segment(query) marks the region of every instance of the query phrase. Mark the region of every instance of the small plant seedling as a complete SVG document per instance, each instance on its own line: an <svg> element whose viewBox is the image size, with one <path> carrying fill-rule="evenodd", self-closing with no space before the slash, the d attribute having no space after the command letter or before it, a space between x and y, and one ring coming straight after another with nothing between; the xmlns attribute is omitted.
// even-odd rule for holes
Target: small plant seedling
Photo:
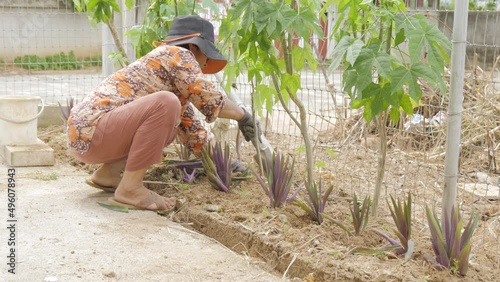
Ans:
<svg viewBox="0 0 500 282"><path fill-rule="evenodd" d="M371 205L371 201L369 196L365 196L365 197L361 206L359 205L356 193L353 193L353 199L352 204L350 208L352 223L354 229L355 235L360 235L361 233L366 227L368 223L370 206Z"/></svg>
<svg viewBox="0 0 500 282"><path fill-rule="evenodd" d="M330 185L328 189L322 194L322 183L320 179L319 184L314 183L310 185L308 191L309 199L305 202L297 198L291 203L301 208L308 213L312 220L316 221L320 225L323 221L324 211L326 204L327 200L329 196L333 190L333 185ZM340 222L336 222L336 224L342 227L343 226ZM330 220L334 219L329 217Z"/></svg>
<svg viewBox="0 0 500 282"><path fill-rule="evenodd" d="M242 181L244 180L248 180L247 171L239 172L237 173L238 175L233 176L233 163L230 156L230 150L228 142L225 144L225 148L223 151L221 143L217 141L213 146L207 146L202 149L202 154L201 158L202 164L210 184L215 189L224 192L228 192Z"/></svg>
<svg viewBox="0 0 500 282"><path fill-rule="evenodd" d="M379 230L375 230L376 233L384 238L388 241L390 245L395 247L396 254L400 255L405 254L405 260L409 260L412 256L414 247L414 243L411 239L411 207L412 201L411 194L409 191L408 195L407 200L402 202L398 199L397 201L390 195L391 201L386 203L389 205L390 212L394 222L397 228L393 230L399 240L399 241L390 237L385 233Z"/></svg>
<svg viewBox="0 0 500 282"><path fill-rule="evenodd" d="M267 181L264 181L259 174L252 169L252 171L266 194L270 200L270 206L274 208L281 208L284 204L289 203L295 199L302 186L301 184L289 198L290 189L293 183L292 180L294 170L294 160L290 161L290 157L282 157L280 153L274 153L271 161L264 165L265 173L267 176Z"/></svg>
<svg viewBox="0 0 500 282"><path fill-rule="evenodd" d="M440 225L438 218L435 212L431 211L429 207L426 207L426 213L431 234L431 238L433 250L436 256L435 260L431 261L437 270L448 269L452 272L464 276L468 273L469 259L471 248L471 239L478 223L479 215L472 213L467 225L463 229L463 219L458 210L454 207L451 209L450 214L445 214L443 221L443 226Z"/></svg>

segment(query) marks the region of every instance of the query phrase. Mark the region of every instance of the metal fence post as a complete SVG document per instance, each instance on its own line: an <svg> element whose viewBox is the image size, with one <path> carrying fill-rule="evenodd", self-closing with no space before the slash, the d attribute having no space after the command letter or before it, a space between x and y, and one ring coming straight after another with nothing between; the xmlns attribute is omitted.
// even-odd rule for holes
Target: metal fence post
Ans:
<svg viewBox="0 0 500 282"><path fill-rule="evenodd" d="M468 16L468 1L464 0L456 0L455 11L453 23L452 48L451 67L450 94L450 99L448 111L445 164L444 172L445 176L444 188L442 202L442 210L443 220L445 215L450 215L451 209L456 206L457 193L458 165L460 150L461 124L464 80L467 32Z"/></svg>

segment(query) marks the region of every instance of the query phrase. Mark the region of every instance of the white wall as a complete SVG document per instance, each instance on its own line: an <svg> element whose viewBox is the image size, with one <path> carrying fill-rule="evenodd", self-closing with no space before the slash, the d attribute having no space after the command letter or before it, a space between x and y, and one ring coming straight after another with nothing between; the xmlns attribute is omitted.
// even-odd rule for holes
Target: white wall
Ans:
<svg viewBox="0 0 500 282"><path fill-rule="evenodd" d="M16 56L29 55L36 55L40 56L56 54L62 52L74 51L77 57L96 56L101 54L101 36L100 25L92 28L86 15L74 13L72 10L55 8L46 8L42 9L9 7L7 8L0 6L0 58L7 62L12 62Z"/></svg>

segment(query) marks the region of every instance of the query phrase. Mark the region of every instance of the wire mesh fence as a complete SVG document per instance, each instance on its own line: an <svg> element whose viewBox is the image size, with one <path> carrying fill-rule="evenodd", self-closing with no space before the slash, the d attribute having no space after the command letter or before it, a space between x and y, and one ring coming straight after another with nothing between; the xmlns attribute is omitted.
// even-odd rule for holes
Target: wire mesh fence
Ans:
<svg viewBox="0 0 500 282"><path fill-rule="evenodd" d="M0 95L30 95L43 97L47 103L62 102L68 96L82 97L92 89L101 79L100 75L101 57L101 34L99 26L91 26L85 14L76 13L69 1L0 1L0 18L2 23L0 30Z"/></svg>
<svg viewBox="0 0 500 282"><path fill-rule="evenodd" d="M0 1L0 95L24 95L41 96L48 103L64 102L69 96L81 100L105 77L102 66L108 59L100 53L108 42L102 35L102 25L92 26L84 13L76 12L71 1ZM500 156L500 76L498 69L500 50L500 35L497 28L500 12L469 12L466 77L464 91L464 111L462 115L462 134L459 183L459 205L466 214L475 209L480 213L484 222L478 232L481 237L475 247L477 252L493 250L496 263L500 263L499 235L500 231L500 169L496 161ZM306 71L301 73L301 89L297 95L308 109L308 123L314 147L319 177L334 184L338 197L349 196L354 192L373 194L379 158L379 141L375 124L365 124L362 114L349 108L349 98L341 90L341 71L327 76L320 69L316 72ZM388 131L388 151L381 204L383 217L389 214L384 202L389 195L403 197L408 191L413 194L416 205L414 211L416 230L423 230L426 225L425 205L439 209L443 189L448 95L422 84L424 95L422 103L412 117L404 117L396 124L386 123ZM276 104L270 114L265 112L261 119L266 135L275 149L289 153L301 161L305 159L300 132L281 105ZM419 7L417 13L423 13L451 38L453 12ZM132 13L135 17L117 20L117 27L123 32L142 21L141 12L147 8L148 1L138 1ZM251 86L245 77L238 77L234 91L247 106L251 104ZM290 112L299 115L297 108L290 104ZM125 40L129 51L132 45Z"/></svg>

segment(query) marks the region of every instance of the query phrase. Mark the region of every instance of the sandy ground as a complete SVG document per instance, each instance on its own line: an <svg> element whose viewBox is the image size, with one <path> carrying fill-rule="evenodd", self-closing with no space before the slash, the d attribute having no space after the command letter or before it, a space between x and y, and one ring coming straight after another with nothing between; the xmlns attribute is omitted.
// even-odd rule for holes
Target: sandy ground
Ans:
<svg viewBox="0 0 500 282"><path fill-rule="evenodd" d="M15 220L15 233L11 234L9 218L7 185L8 181L8 168L3 162L0 166L0 220L3 226L0 230L0 266L0 281L254 281L284 281L279 277L268 273L258 266L260 262L234 253L212 239L194 232L152 212L143 211L117 212L103 208L96 204L96 200L110 196L89 187L83 182L87 174L68 165L59 163L52 167L25 167L15 168L15 191L16 195ZM9 242L10 236L14 236L15 244L15 274L9 273L8 257L11 253Z"/></svg>

